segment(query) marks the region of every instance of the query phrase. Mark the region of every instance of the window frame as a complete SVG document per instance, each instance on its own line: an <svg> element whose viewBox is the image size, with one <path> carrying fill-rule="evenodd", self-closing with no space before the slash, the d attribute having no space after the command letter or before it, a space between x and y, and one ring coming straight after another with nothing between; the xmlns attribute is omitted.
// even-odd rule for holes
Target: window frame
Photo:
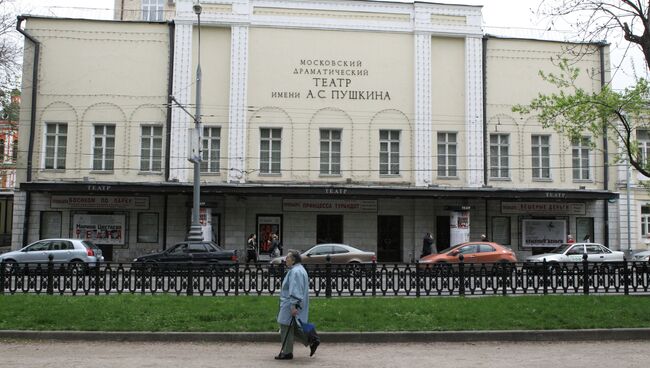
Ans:
<svg viewBox="0 0 650 368"><path fill-rule="evenodd" d="M341 176L341 157L343 134L343 129L337 128L321 128L319 131L319 175L324 176ZM338 138L334 138L334 133L338 132ZM338 151L334 151L334 146L338 146ZM323 150L324 145L327 145L327 151ZM327 136L322 135L327 132ZM334 162L336 158L339 162ZM336 169L336 165L338 165L338 169Z"/></svg>
<svg viewBox="0 0 650 368"><path fill-rule="evenodd" d="M92 171L113 172L115 163L115 154L116 132L117 128L115 124L93 124L92 143ZM101 151L100 167L96 167L97 161L97 151L99 148ZM99 147L96 145L98 137L102 141L102 145ZM113 127L113 133L112 135L108 133L108 128ZM97 128L102 127L103 131L97 134ZM112 146L109 148L109 142L112 137ZM112 151L112 152L109 158L109 152Z"/></svg>
<svg viewBox="0 0 650 368"><path fill-rule="evenodd" d="M165 0L141 0L142 21L157 22L164 21L164 12Z"/></svg>
<svg viewBox="0 0 650 368"><path fill-rule="evenodd" d="M531 175L533 180L538 181L548 181L552 180L551 175L551 157L550 153L551 149L551 134L531 134ZM548 141L545 143L543 142L544 138ZM536 166L534 161L538 161ZM544 154L544 150L546 150L546 154ZM545 171L547 175L544 175Z"/></svg>
<svg viewBox="0 0 650 368"><path fill-rule="evenodd" d="M202 160L200 165L202 174L220 174L221 146L221 126L207 126L203 125L203 131L201 152ZM216 131L216 135L212 135L215 133ZM214 148L216 145L216 151Z"/></svg>
<svg viewBox="0 0 650 368"><path fill-rule="evenodd" d="M62 122L45 122L44 136L45 135L44 141L43 168L45 170L66 170L67 152L68 123ZM54 127L55 131L50 133L48 127ZM51 146L52 156L48 156L50 148ZM60 130L65 126L65 131L63 134ZM51 167L48 167L48 161L51 160ZM50 145L50 139L53 139L53 145ZM63 138L66 143L60 143Z"/></svg>
<svg viewBox="0 0 650 368"><path fill-rule="evenodd" d="M592 155L591 144L591 137L587 136L583 136L576 140L571 141L571 150L572 156L571 160L572 164L572 177L574 182L589 182L593 181L593 177L591 167L592 160L591 155ZM586 169L583 165L586 159ZM580 164L577 168L576 166L576 161ZM576 178L576 173L580 174ZM586 172L587 177L583 177Z"/></svg>
<svg viewBox="0 0 650 368"><path fill-rule="evenodd" d="M489 149L489 178L492 180L510 180L511 178L510 165L510 133L491 133L489 136ZM496 148L497 155L493 155L493 148ZM493 143L493 137L497 137L497 142ZM505 142L501 139L505 137ZM496 175L492 175L495 173L496 171Z"/></svg>
<svg viewBox="0 0 650 368"><path fill-rule="evenodd" d="M281 175L282 171L281 163L282 159L282 128L274 127L267 127L265 128L260 128L259 132L260 136L259 157L259 169L260 175ZM274 135L278 132L278 136ZM264 159L266 157L269 159Z"/></svg>
<svg viewBox="0 0 650 368"><path fill-rule="evenodd" d="M164 127L157 124L145 124L141 126L140 151L140 172L147 173L160 173L163 169L163 145ZM157 158L154 151L156 151L155 144L159 139L160 145L160 154ZM146 149L150 152L145 156L145 152L144 143L146 139L149 143L149 147ZM155 135L156 129L160 129L160 136ZM149 133L145 135L145 129L150 129ZM158 170L156 170L156 163L158 166ZM145 169L145 163L147 167Z"/></svg>
<svg viewBox="0 0 650 368"><path fill-rule="evenodd" d="M440 178L458 178L458 132L438 132L437 135L437 176ZM454 147L454 154L449 153L451 147ZM453 165L449 163L451 158L453 158L455 162ZM445 151L441 156L441 147ZM453 143L450 139L452 135L454 139ZM441 136L444 136L444 140L441 142Z"/></svg>
<svg viewBox="0 0 650 368"><path fill-rule="evenodd" d="M394 129L386 129L384 130L379 130L379 172L380 176L398 176L401 174L400 169L400 148L401 131ZM386 133L387 137L382 139L382 133ZM393 150L395 143L397 146L396 152ZM396 134L396 139L394 136Z"/></svg>

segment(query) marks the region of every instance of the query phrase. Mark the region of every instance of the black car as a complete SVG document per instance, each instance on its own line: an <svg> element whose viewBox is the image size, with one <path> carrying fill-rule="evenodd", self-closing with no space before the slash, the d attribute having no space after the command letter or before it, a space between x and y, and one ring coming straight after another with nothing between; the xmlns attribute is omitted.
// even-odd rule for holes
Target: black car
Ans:
<svg viewBox="0 0 650 368"><path fill-rule="evenodd" d="M210 241L186 241L174 245L170 248L162 252L158 253L144 255L134 259L134 267L145 265L149 268L162 267L168 268L175 267L182 268L189 265L210 267L219 265L230 266L236 264L238 259L236 250L227 250Z"/></svg>

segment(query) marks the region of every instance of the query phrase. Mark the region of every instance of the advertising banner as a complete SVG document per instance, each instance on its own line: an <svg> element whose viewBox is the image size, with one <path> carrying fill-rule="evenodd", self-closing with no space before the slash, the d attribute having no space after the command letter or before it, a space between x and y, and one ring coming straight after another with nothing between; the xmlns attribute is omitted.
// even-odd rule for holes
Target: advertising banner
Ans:
<svg viewBox="0 0 650 368"><path fill-rule="evenodd" d="M73 217L73 231L72 238L87 240L97 244L125 245L125 235L126 215L119 214L115 215L76 214Z"/></svg>
<svg viewBox="0 0 650 368"><path fill-rule="evenodd" d="M358 213L360 212L377 213L377 200L348 200L326 199L283 199L283 211L289 211L312 212L335 212L339 213L343 212L352 213Z"/></svg>
<svg viewBox="0 0 650 368"><path fill-rule="evenodd" d="M522 247L555 247L566 241L566 220L550 220L528 219L526 220L522 220L523 234L523 240Z"/></svg>

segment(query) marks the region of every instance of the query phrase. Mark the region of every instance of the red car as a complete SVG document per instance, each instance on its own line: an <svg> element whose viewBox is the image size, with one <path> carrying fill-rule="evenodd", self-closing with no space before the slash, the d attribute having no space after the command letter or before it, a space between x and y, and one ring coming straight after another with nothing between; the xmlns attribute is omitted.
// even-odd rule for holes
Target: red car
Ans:
<svg viewBox="0 0 650 368"><path fill-rule="evenodd" d="M447 249L439 253L426 256L419 260L421 264L440 263L459 263L459 255L463 255L465 263L493 263L502 262L513 263L517 262L516 254L509 248L493 242L469 242L462 243Z"/></svg>

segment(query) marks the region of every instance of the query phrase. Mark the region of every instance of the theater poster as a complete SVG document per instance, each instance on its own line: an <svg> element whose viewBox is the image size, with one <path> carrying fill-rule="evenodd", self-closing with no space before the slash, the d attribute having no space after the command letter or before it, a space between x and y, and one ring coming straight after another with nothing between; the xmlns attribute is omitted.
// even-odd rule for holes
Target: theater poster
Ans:
<svg viewBox="0 0 650 368"><path fill-rule="evenodd" d="M258 231L257 233L259 254L270 254L271 246L271 238L272 234L277 234L281 242L282 241L281 237L282 215L259 215L257 218L257 227Z"/></svg>
<svg viewBox="0 0 650 368"><path fill-rule="evenodd" d="M87 240L97 244L125 245L125 235L126 215L122 214L105 215L95 214L75 214L73 217L73 237L79 239Z"/></svg>

